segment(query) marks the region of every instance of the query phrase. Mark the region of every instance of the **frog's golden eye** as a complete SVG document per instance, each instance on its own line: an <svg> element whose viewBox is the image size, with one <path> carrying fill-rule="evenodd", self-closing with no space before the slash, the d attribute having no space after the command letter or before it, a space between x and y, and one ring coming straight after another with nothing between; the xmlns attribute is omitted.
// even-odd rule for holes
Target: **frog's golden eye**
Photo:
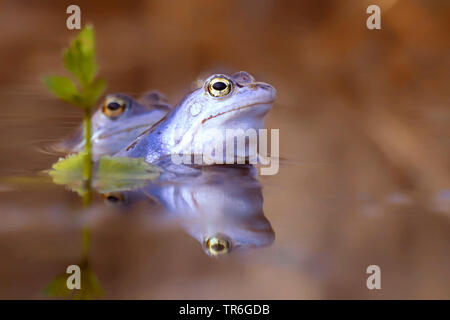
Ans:
<svg viewBox="0 0 450 320"><path fill-rule="evenodd" d="M211 79L207 86L207 89L210 95L214 97L222 97L227 95L231 92L232 88L232 82L229 80L225 78L221 77L218 77Z"/></svg>
<svg viewBox="0 0 450 320"><path fill-rule="evenodd" d="M228 240L221 236L213 236L205 239L204 244L205 249L206 249L208 254L215 257L229 253L231 249L231 244Z"/></svg>
<svg viewBox="0 0 450 320"><path fill-rule="evenodd" d="M105 202L110 205L116 205L121 204L124 202L124 198L125 199L123 194L119 192L109 192L111 193L106 193L102 194L102 197Z"/></svg>
<svg viewBox="0 0 450 320"><path fill-rule="evenodd" d="M114 119L121 115L125 110L127 104L125 100L118 97L109 97L107 98L106 98L102 108L102 112L108 117Z"/></svg>

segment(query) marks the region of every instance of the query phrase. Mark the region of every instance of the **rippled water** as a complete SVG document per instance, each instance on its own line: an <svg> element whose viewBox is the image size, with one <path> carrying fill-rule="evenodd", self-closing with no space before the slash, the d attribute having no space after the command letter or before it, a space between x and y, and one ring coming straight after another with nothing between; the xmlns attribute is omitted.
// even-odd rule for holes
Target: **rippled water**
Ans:
<svg viewBox="0 0 450 320"><path fill-rule="evenodd" d="M289 157L281 159L280 172L273 176L261 176L250 167L167 168L159 178L138 190L95 193L93 209L83 211L78 194L53 183L46 173L39 170L49 168L58 157L38 151L52 138L56 136L63 117L43 130L35 119L24 117L20 121L11 116L3 119L2 134L20 130L22 137L2 146L2 159L10 161L3 167L0 197L2 223L0 228L2 264L0 293L3 298L39 298L47 285L65 271L68 265L82 263L82 229L88 227L91 235L89 265L98 278L107 298L361 298L444 297L448 291L449 244L448 195L444 192L426 195L402 190L394 187L389 177L383 176L385 168L368 155L360 155L366 162L374 161L373 172L363 171L362 177L355 174L358 164L344 155L325 157L319 153L304 161L294 160L298 150L288 149ZM296 141L281 128L281 146L297 144L299 150L307 149L313 135L321 136L320 130L309 124L303 129L298 129ZM377 293L366 289L366 267L373 264L380 265L382 272L382 290ZM269 117L269 123L285 123L282 116ZM43 105L42 100L34 99L32 104ZM335 137L322 137L322 144Z"/></svg>

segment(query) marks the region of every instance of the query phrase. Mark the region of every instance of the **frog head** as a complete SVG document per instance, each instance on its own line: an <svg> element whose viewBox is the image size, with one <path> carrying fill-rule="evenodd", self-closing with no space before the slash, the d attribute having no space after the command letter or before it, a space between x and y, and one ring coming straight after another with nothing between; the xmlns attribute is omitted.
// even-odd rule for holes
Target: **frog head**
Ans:
<svg viewBox="0 0 450 320"><path fill-rule="evenodd" d="M95 159L103 155L111 155L122 149L129 143L135 139L138 135L163 117L170 109L163 96L156 92L150 92L145 94L137 101L125 94L113 94L107 95L91 118L92 133L91 137L93 156ZM73 136L58 143L53 146L53 150L64 153L73 153L81 151L84 147L84 125L81 125Z"/></svg>
<svg viewBox="0 0 450 320"><path fill-rule="evenodd" d="M249 74L243 71L229 76L222 74L215 74L209 77L202 86L188 95L167 119L167 124L178 130L181 136L188 134L195 137L199 132L208 129L224 130L225 129L241 129L245 130L249 128L259 129L264 127L264 117L271 108L276 96L276 91L271 85L257 81Z"/></svg>
<svg viewBox="0 0 450 320"><path fill-rule="evenodd" d="M245 132L249 129L257 130L264 128L264 117L271 108L276 97L276 90L269 84L256 81L249 73L241 71L230 76L223 74L215 74L206 79L201 87L186 96L180 104L168 115L167 119L158 130L162 136L162 144L167 147L166 153L185 153L195 145L203 150L217 141L217 133L223 140L227 130L235 130L239 129Z"/></svg>

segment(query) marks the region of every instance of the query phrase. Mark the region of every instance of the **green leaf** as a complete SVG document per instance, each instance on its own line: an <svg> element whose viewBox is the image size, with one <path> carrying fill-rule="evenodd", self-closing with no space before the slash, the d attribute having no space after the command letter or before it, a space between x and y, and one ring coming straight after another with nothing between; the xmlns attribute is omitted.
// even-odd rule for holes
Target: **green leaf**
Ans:
<svg viewBox="0 0 450 320"><path fill-rule="evenodd" d="M92 82L96 75L98 70L98 66L96 62L95 41L94 32L92 26L85 26L77 36L71 43L68 49L64 52L63 57L65 67L80 81L82 88L86 87Z"/></svg>
<svg viewBox="0 0 450 320"><path fill-rule="evenodd" d="M87 154L81 152L77 154L70 155L64 158L60 158L57 162L52 165L52 169L49 173L55 183L60 184L65 184L69 182L73 181L73 179L83 179L82 171L84 160Z"/></svg>
<svg viewBox="0 0 450 320"><path fill-rule="evenodd" d="M68 156L64 158L60 158L57 162L53 164L52 169L48 172L54 183L60 185L65 185L71 190L78 193L81 197L84 195L86 191L84 187L83 174L83 165L85 162L86 157L86 153L80 151L80 153Z"/></svg>
<svg viewBox="0 0 450 320"><path fill-rule="evenodd" d="M95 80L98 70L98 66L96 62L95 40L93 26L85 26L80 32L64 52L63 57L64 64L67 70L73 74L80 84L81 91L80 93L74 82L69 77L52 76L44 78L44 82L51 91L58 97L79 107L89 109L94 106L96 102L103 93L106 87L105 81L101 79Z"/></svg>
<svg viewBox="0 0 450 320"><path fill-rule="evenodd" d="M106 88L106 82L102 79L97 79L85 88L82 93L82 98L84 106L92 107L101 96L105 90Z"/></svg>
<svg viewBox="0 0 450 320"><path fill-rule="evenodd" d="M103 156L99 161L97 173L94 185L97 190L102 193L116 191L130 190L145 186L149 181L157 178L160 174L160 169L156 166L148 164L144 159L139 158L117 157Z"/></svg>
<svg viewBox="0 0 450 320"><path fill-rule="evenodd" d="M145 186L160 175L160 169L156 166L148 164L144 159L123 157L115 157L105 156L100 158L99 162L95 164L94 169L92 185L94 189L101 193L117 191L131 190ZM83 177L83 164L86 158L86 154L82 152L75 155L71 155L65 158L61 158L58 162L53 165L49 173L55 184L64 185L81 196L86 193Z"/></svg>
<svg viewBox="0 0 450 320"><path fill-rule="evenodd" d="M44 77L43 81L48 88L49 88L51 92L61 99L68 102L77 104L79 100L79 94L78 90L76 86L71 79L67 77L57 76L48 76Z"/></svg>

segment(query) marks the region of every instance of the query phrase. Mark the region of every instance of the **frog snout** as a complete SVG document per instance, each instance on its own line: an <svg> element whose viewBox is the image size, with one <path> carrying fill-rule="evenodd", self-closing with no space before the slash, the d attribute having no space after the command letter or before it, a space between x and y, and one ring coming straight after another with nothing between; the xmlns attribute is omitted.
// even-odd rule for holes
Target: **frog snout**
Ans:
<svg viewBox="0 0 450 320"><path fill-rule="evenodd" d="M257 87L255 88L261 89L265 91L269 94L270 94L270 98L271 100L275 100L276 96L276 89L272 86L266 83L260 82L256 83L253 84Z"/></svg>
<svg viewBox="0 0 450 320"><path fill-rule="evenodd" d="M271 85L264 83L256 83L256 86L259 88L270 91L274 89Z"/></svg>

